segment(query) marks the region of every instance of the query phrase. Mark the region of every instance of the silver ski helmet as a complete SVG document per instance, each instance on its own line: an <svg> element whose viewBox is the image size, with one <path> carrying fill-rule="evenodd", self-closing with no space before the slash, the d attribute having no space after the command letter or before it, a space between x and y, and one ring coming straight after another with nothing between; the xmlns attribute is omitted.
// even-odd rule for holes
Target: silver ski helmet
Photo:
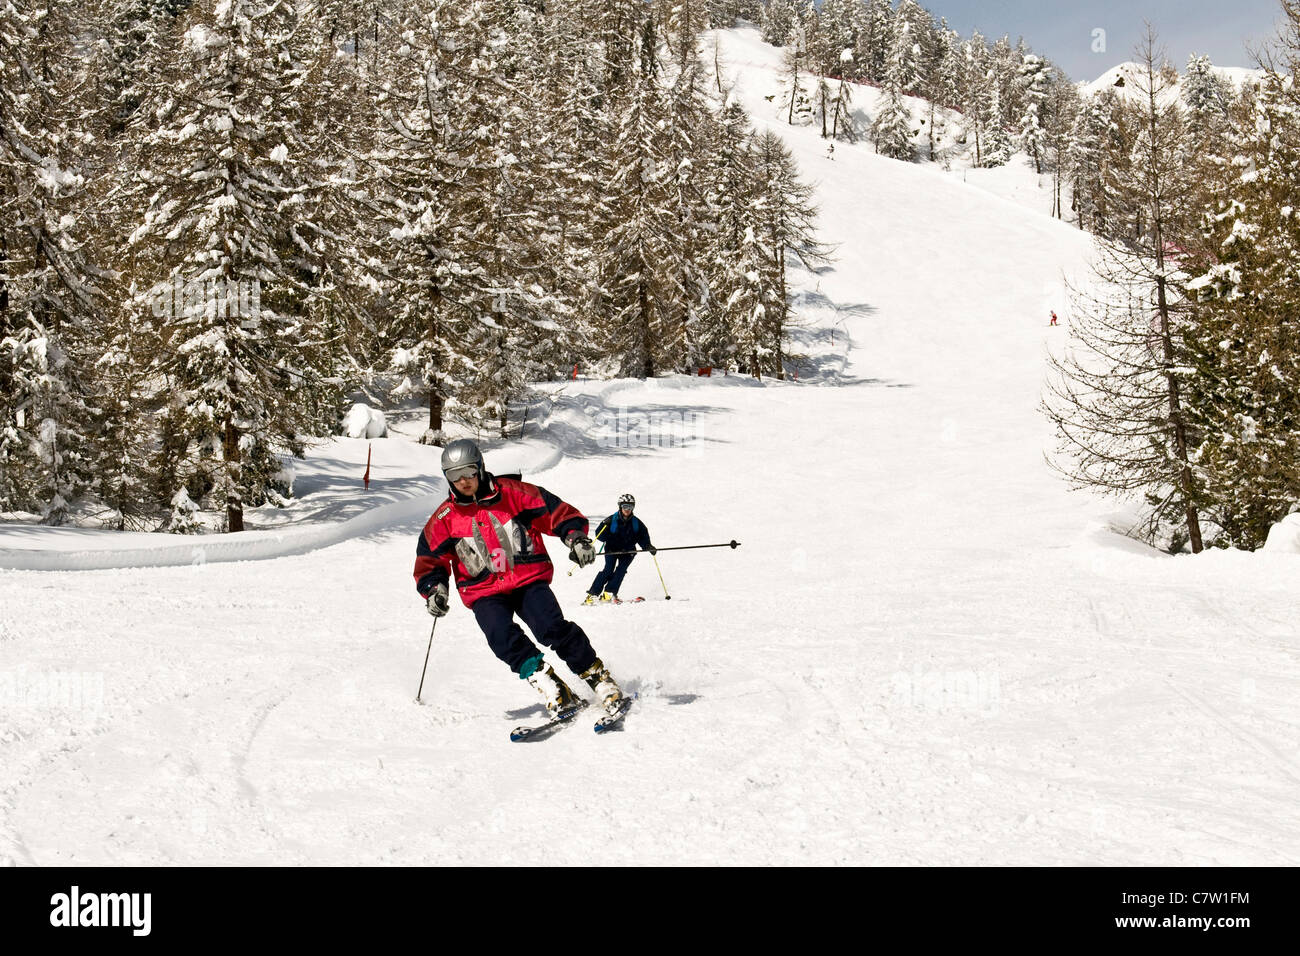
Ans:
<svg viewBox="0 0 1300 956"><path fill-rule="evenodd" d="M475 442L469 439L458 439L448 444L444 449L441 456L441 469L449 485L469 474L474 474L481 482L485 471L482 453Z"/></svg>
<svg viewBox="0 0 1300 956"><path fill-rule="evenodd" d="M622 494L618 500L618 506L620 510L625 507L632 511L635 507L635 499L633 495L629 494Z"/></svg>

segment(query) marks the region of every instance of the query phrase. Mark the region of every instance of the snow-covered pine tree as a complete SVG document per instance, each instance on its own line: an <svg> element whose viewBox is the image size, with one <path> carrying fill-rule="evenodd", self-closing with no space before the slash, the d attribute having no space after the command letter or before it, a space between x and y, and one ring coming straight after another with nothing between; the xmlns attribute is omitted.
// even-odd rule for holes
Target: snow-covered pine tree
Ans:
<svg viewBox="0 0 1300 956"><path fill-rule="evenodd" d="M707 152L717 135L712 111L704 90L704 67L694 56L678 71L667 94L668 124L665 132L664 157L667 215L677 222L676 241L668 244L671 260L663 265L672 279L664 306L667 312L661 346L673 358L673 366L689 370L692 364L694 329L707 307L710 291L706 253L711 231L716 227L716 211L709 203Z"/></svg>
<svg viewBox="0 0 1300 956"><path fill-rule="evenodd" d="M801 126L812 121L813 115L813 102L810 95L811 91L803 75L807 68L807 42L803 26L796 21L788 36L784 47L782 60L784 97L781 104L787 109L787 125L793 125L798 121Z"/></svg>
<svg viewBox="0 0 1300 956"><path fill-rule="evenodd" d="M872 133L877 153L890 158L911 161L915 155L911 126L912 120L904 95L906 76L906 58L903 48L911 44L905 30L895 38L894 47L887 65L883 82L883 95L880 100L877 113L872 122Z"/></svg>
<svg viewBox="0 0 1300 956"><path fill-rule="evenodd" d="M842 137L849 142L857 141L858 132L852 109L852 86L846 74L850 71L850 63L853 52L851 47L845 47L841 54L842 70L840 78L836 86L832 106L831 139L838 139Z"/></svg>
<svg viewBox="0 0 1300 956"><path fill-rule="evenodd" d="M934 66L927 74L922 93L927 102L926 124L929 161L936 161L938 143L946 125L940 110L956 108L960 100L959 94L961 43L959 35L948 27L945 18L936 30L934 38Z"/></svg>
<svg viewBox="0 0 1300 956"><path fill-rule="evenodd" d="M685 71L690 64L698 59L701 33L709 28L709 13L707 0L654 0L655 18L669 53L669 60L676 65L679 74Z"/></svg>
<svg viewBox="0 0 1300 956"><path fill-rule="evenodd" d="M876 82L883 80L893 47L895 14L890 0L864 0L859 4L856 14L856 36L855 61L859 67L859 75Z"/></svg>
<svg viewBox="0 0 1300 956"><path fill-rule="evenodd" d="M1198 143L1205 143L1221 137L1226 133L1227 115L1233 96L1230 84L1216 73L1208 56L1193 54L1189 58L1181 91L1182 100L1188 111L1188 124L1190 132Z"/></svg>
<svg viewBox="0 0 1300 956"><path fill-rule="evenodd" d="M906 94L916 94L927 82L927 67L934 51L933 18L914 0L900 0L895 14L893 46L891 56L897 59L897 63L891 63L889 69L897 71L902 91Z"/></svg>
<svg viewBox="0 0 1300 956"><path fill-rule="evenodd" d="M816 34L809 37L810 57L813 70L821 75L852 79L856 77L856 66L851 55L847 60L841 54L846 49L852 50L855 39L853 20L853 9L858 0L824 0L816 20Z"/></svg>
<svg viewBox="0 0 1300 956"><path fill-rule="evenodd" d="M787 254L792 253L810 270L829 261L829 251L815 236L816 207L812 204L812 188L800 181L797 165L789 149L778 135L767 129L754 137L753 164L755 179L754 202L759 228L753 254L758 255L765 250L770 262L771 280L758 285L765 297L767 288L774 286L775 298L765 307L758 367L750 370L756 374L761 367L779 379L785 378L785 344L790 318Z"/></svg>
<svg viewBox="0 0 1300 956"><path fill-rule="evenodd" d="M772 347L782 305L775 279L776 264L773 250L761 243L755 224L746 225L728 284L732 290L726 301L726 308L731 317L730 335L737 355L746 371L756 379L761 379L765 370L771 371L779 359Z"/></svg>
<svg viewBox="0 0 1300 956"><path fill-rule="evenodd" d="M1042 174L1044 152L1046 148L1047 134L1045 127L1045 115L1051 71L1041 57L1029 53L1024 58L1020 69L1019 78L1025 102L1025 108L1020 120L1020 146L1033 160L1036 173Z"/></svg>
<svg viewBox="0 0 1300 956"><path fill-rule="evenodd" d="M829 79L823 75L817 75L813 97L813 111L815 119L820 128L820 137L829 139L834 112L833 102L835 97Z"/></svg>
<svg viewBox="0 0 1300 956"><path fill-rule="evenodd" d="M1099 234L1107 232L1111 216L1106 189L1112 158L1121 146L1120 128L1116 118L1119 108L1114 89L1106 89L1085 99L1077 115L1070 137L1067 160L1074 208L1080 228Z"/></svg>
<svg viewBox="0 0 1300 956"><path fill-rule="evenodd" d="M106 275L93 264L86 248L86 222L92 173L86 166L93 143L89 88L93 81L79 72L80 43L94 31L81 5L67 0L49 0L41 3L10 2L0 13L0 508L39 511L47 523L63 523L69 505L91 480L88 432L93 422L86 400L92 389L90 359L95 318L102 307L101 284Z"/></svg>
<svg viewBox="0 0 1300 956"><path fill-rule="evenodd" d="M645 378L653 377L659 369L676 365L678 357L665 353L661 343L672 338L664 326L672 321L669 307L676 273L664 267L672 262L677 223L667 200L672 171L665 164L665 133L669 106L658 76L654 32L643 30L630 85L615 98L616 134L609 146L610 179L606 187L610 217L597 241L597 262L605 303L609 352L618 362L621 375Z"/></svg>
<svg viewBox="0 0 1300 956"><path fill-rule="evenodd" d="M536 191L533 198L545 208L549 226L541 238L553 244L547 254L556 267L557 297L574 309L562 335L557 331L544 337L538 348L543 378L551 379L575 365L597 361L600 356L598 327L603 320L595 259L596 236L611 219L603 185L609 180L608 145L614 135L608 96L601 93L606 67L600 54L599 31L591 25L601 21L595 10L588 16L578 4L551 11L541 24L546 33L541 42L546 67L540 77L535 78L532 96L538 108L533 136L546 188Z"/></svg>
<svg viewBox="0 0 1300 956"><path fill-rule="evenodd" d="M453 202L457 172L447 160L453 134L450 117L452 103L440 50L455 43L441 9L424 5L404 9L383 25L379 44L384 85L375 102L380 121L376 144L367 160L375 226L369 264L386 307L378 330L381 346L392 354L392 366L402 377L393 397L400 399L419 393L427 399L428 419L422 442L443 444L447 401L459 390L465 370L463 313L454 311L455 283L478 282L472 271L461 269L450 252Z"/></svg>
<svg viewBox="0 0 1300 956"><path fill-rule="evenodd" d="M1013 146L1010 134L1006 127L1006 122L1001 93L995 72L990 71L985 88L982 125L984 130L984 141L980 165L987 168L1005 165L1011 158Z"/></svg>
<svg viewBox="0 0 1300 956"><path fill-rule="evenodd" d="M967 140L974 138L974 159L976 167L982 165L985 114L984 105L987 94L989 52L984 38L977 30L972 33L971 39L963 44L959 55L958 108L963 115Z"/></svg>
<svg viewBox="0 0 1300 956"><path fill-rule="evenodd" d="M181 405L180 417L190 429L185 454L209 459L214 492L230 532L243 530L245 505L278 500L281 452L302 453L301 435L322 434L334 419L333 401L319 398L321 390L330 392L325 344L307 319L304 303L311 293L302 271L310 252L295 240L304 192L310 185L308 159L312 146L302 134L300 19L289 0L196 0L178 22L184 34L146 108L156 125L143 139L148 161L139 173L148 206L129 242L140 278L155 283L140 301L157 300L158 289L173 292L156 325L161 346L156 365Z"/></svg>
<svg viewBox="0 0 1300 956"><path fill-rule="evenodd" d="M99 94L108 108L105 129L108 136L115 139L122 134L144 100L153 81L152 72L162 58L177 17L188 5L187 0L112 0L101 7L105 21L98 25L100 37L93 54L91 69L98 79Z"/></svg>
<svg viewBox="0 0 1300 956"><path fill-rule="evenodd" d="M785 45L789 38L796 21L792 0L768 0L763 8L760 25L762 41L778 47Z"/></svg>
<svg viewBox="0 0 1300 956"><path fill-rule="evenodd" d="M706 246L706 262L711 294L690 338L689 364L724 368L730 367L737 355L731 299L741 287L741 280L745 275L744 262L746 233L754 228L755 178L748 117L740 105L727 102L718 115L712 147L706 157L709 207L714 210L716 226Z"/></svg>
<svg viewBox="0 0 1300 956"><path fill-rule="evenodd" d="M1078 87L1054 69L1049 85L1046 107L1045 144L1048 166L1052 175L1053 206L1051 215L1064 219L1063 204L1064 185L1069 178L1071 135L1082 107Z"/></svg>
<svg viewBox="0 0 1300 956"><path fill-rule="evenodd" d="M119 530L153 530L157 525L157 498L151 491L150 451L156 443L156 390L150 387L148 358L142 352L142 337L133 333L120 314L109 318L121 330L107 343L102 355L94 364L95 392L92 411L92 451L94 455L93 479L89 491L109 509L104 524Z"/></svg>
<svg viewBox="0 0 1300 956"><path fill-rule="evenodd" d="M477 374L457 398L469 417L507 433L509 409L524 397L531 381L555 375L557 366L571 356L573 303L564 300L562 292L572 287L569 264L559 253L564 236L557 212L562 209L563 191L555 189L568 175L556 167L557 145L552 138L546 97L535 93L548 84L546 45L553 35L536 9L502 0L482 0L478 5L474 26L460 58L451 59L452 75L460 77L456 125L463 129L466 149L458 160L465 169L457 184L458 230L466 239L463 262L477 261L491 297L461 303L468 309L472 332L469 351L477 365Z"/></svg>
<svg viewBox="0 0 1300 956"><path fill-rule="evenodd" d="M1186 339L1190 325L1185 279L1170 256L1188 219L1189 185L1183 178L1188 142L1180 108L1173 102L1152 31L1138 51L1141 69L1135 83L1134 136L1128 165L1110 176L1111 201L1140 229L1121 239L1098 238L1094 288L1076 291L1071 329L1072 348L1050 361L1054 373L1043 408L1055 427L1058 441L1053 465L1075 485L1145 502L1143 537L1177 551L1189 542L1194 553L1204 548L1200 523L1201 486L1193 468L1185 399L1189 353Z"/></svg>
<svg viewBox="0 0 1300 956"><path fill-rule="evenodd" d="M1198 299L1197 320L1190 332L1192 375L1186 398L1190 429L1199 438L1195 461L1209 515L1222 531L1215 544L1253 550L1264 544L1270 528L1300 503L1300 223L1296 214L1300 207L1300 98L1296 95L1291 73L1272 70L1257 101L1254 122L1235 137L1237 175L1206 222L1206 237L1217 262L1192 284ZM1300 20L1293 20L1293 54L1300 60Z"/></svg>

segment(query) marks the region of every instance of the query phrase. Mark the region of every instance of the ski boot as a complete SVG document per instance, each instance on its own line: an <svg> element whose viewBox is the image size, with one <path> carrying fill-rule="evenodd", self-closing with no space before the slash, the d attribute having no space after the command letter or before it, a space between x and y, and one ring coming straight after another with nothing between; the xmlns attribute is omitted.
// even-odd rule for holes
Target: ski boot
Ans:
<svg viewBox="0 0 1300 956"><path fill-rule="evenodd" d="M617 604L621 604L622 602L617 596L617 595L603 590L598 599L602 602Z"/></svg>
<svg viewBox="0 0 1300 956"><path fill-rule="evenodd" d="M567 685L554 672L550 665L539 662L526 679L543 697L548 713L553 717L575 710L581 706L581 702Z"/></svg>
<svg viewBox="0 0 1300 956"><path fill-rule="evenodd" d="M588 593L582 603L585 606L595 605L598 597L594 594Z"/></svg>
<svg viewBox="0 0 1300 956"><path fill-rule="evenodd" d="M583 672L580 676L589 686L595 694L598 701L607 713L616 713L623 698L622 692L601 660L597 658L590 667Z"/></svg>

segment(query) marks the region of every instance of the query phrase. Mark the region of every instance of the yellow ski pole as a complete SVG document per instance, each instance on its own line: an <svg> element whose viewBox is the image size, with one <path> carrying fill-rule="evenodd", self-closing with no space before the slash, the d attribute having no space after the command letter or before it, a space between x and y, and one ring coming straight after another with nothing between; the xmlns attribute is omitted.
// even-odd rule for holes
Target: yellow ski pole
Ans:
<svg viewBox="0 0 1300 956"><path fill-rule="evenodd" d="M671 600L671 596L668 592L662 574L660 567L657 561L657 555L652 552L652 559L656 566L656 569L660 579L665 595L665 600Z"/></svg>

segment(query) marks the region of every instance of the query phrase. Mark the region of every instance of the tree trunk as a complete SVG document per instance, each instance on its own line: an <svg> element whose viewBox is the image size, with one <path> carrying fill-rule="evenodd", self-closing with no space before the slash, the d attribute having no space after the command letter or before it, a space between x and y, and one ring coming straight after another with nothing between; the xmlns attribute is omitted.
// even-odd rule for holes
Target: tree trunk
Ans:
<svg viewBox="0 0 1300 956"><path fill-rule="evenodd" d="M640 377L646 379L653 378L655 374L654 360L651 348L651 333L652 329L651 314L651 307L646 283L643 279L638 282L638 321L640 325L641 340L638 345L641 354L638 358L641 365Z"/></svg>
<svg viewBox="0 0 1300 956"><path fill-rule="evenodd" d="M437 347L439 306L442 298L439 290L435 289L429 314L429 325L428 329L429 341L433 346L427 373L429 413L428 425L429 431L438 432L443 429L444 400L440 390L437 368Z"/></svg>
<svg viewBox="0 0 1300 956"><path fill-rule="evenodd" d="M242 468L241 451L239 446L241 434L239 429L229 417L223 425L223 456L226 475L226 515L228 532L242 532L244 528L242 501L240 489L242 482Z"/></svg>
<svg viewBox="0 0 1300 956"><path fill-rule="evenodd" d="M1177 377L1170 371L1165 372L1169 398L1169 419L1174 435L1176 456L1181 465L1179 480L1189 538L1193 553L1200 554L1204 548L1198 513L1195 502L1195 480L1191 467L1185 424L1182 413L1180 389ZM1174 365L1174 352L1171 327L1164 279L1160 277L1157 281L1157 295L1166 370ZM1157 252L1158 268L1163 268L1163 252ZM1157 242L1162 240L1161 232L1157 230Z"/></svg>

